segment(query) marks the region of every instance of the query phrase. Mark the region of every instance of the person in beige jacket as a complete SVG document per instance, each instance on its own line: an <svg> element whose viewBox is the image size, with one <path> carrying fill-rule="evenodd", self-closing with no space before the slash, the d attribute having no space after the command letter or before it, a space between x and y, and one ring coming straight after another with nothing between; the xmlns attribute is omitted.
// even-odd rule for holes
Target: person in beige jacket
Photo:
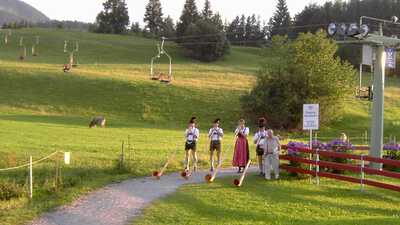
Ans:
<svg viewBox="0 0 400 225"><path fill-rule="evenodd" d="M280 162L279 159L279 155L281 150L281 146L280 141L278 137L274 136L273 130L268 130L267 133L267 137L264 143L264 153L263 158L264 162L265 178L268 180L272 179L271 178L271 169L273 170L275 177L275 179L279 179L279 172L280 174L279 167Z"/></svg>

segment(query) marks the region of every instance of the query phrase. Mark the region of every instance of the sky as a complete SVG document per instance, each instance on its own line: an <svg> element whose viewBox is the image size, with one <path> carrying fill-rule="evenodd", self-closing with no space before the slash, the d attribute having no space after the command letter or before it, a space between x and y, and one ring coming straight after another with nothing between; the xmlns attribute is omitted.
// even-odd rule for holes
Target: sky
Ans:
<svg viewBox="0 0 400 225"><path fill-rule="evenodd" d="M96 15L102 10L102 3L106 0L22 0L38 9L52 19L63 20L75 20L85 22L94 22ZM254 14L261 16L262 20L269 20L275 10L277 0L247 0L243 1L239 0L211 0L212 9L221 13L223 17L229 21L238 15L244 14L247 15ZM146 5L149 0L127 0L131 22L138 22L143 24L143 17ZM178 19L182 11L185 0L161 0L164 15L169 15L176 20ZM288 7L292 16L298 13L307 5L311 3L315 3L322 4L328 0L287 0ZM202 8L205 0L197 0L198 8Z"/></svg>

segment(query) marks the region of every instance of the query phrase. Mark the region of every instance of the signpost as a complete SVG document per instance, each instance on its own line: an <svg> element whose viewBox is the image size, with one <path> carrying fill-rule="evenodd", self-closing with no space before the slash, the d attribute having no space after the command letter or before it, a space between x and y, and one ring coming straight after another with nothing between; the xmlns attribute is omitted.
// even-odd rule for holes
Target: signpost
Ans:
<svg viewBox="0 0 400 225"><path fill-rule="evenodd" d="M319 104L304 104L303 107L303 130L309 130L310 134L310 149L312 150L313 129L314 130L319 130ZM319 167L317 164L316 171L317 184L319 184L319 179L318 175L319 171ZM312 159L312 155L310 152L310 156L309 157L311 161ZM317 161L319 161L319 156L317 152ZM312 166L310 163L310 170L312 170Z"/></svg>

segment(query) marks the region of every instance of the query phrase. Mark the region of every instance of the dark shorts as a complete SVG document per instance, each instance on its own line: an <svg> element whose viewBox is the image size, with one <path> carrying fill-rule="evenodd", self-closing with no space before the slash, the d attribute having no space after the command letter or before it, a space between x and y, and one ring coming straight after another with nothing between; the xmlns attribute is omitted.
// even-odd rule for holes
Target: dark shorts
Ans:
<svg viewBox="0 0 400 225"><path fill-rule="evenodd" d="M185 151L190 151L188 150L196 151L196 146L197 148L196 142L186 142L185 145Z"/></svg>
<svg viewBox="0 0 400 225"><path fill-rule="evenodd" d="M220 152L221 150L221 141L211 141L210 146L210 151L216 151Z"/></svg>
<svg viewBox="0 0 400 225"><path fill-rule="evenodd" d="M263 156L264 154L264 149L259 146L257 146L256 150L257 156Z"/></svg>

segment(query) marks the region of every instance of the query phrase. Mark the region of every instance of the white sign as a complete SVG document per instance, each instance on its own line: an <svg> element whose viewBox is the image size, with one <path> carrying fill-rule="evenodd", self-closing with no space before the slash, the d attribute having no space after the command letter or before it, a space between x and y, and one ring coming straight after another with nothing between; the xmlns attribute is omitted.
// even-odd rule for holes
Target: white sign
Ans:
<svg viewBox="0 0 400 225"><path fill-rule="evenodd" d="M395 69L396 67L396 49L394 48L387 48L385 49L386 53L386 67L391 69Z"/></svg>
<svg viewBox="0 0 400 225"><path fill-rule="evenodd" d="M319 104L304 104L303 109L303 130L318 130L319 128Z"/></svg>
<svg viewBox="0 0 400 225"><path fill-rule="evenodd" d="M64 162L66 165L70 165L71 156L70 152L64 152Z"/></svg>
<svg viewBox="0 0 400 225"><path fill-rule="evenodd" d="M362 64L364 65L368 65L372 66L373 64L373 50L371 46L367 45L363 45L362 52L363 53L362 56Z"/></svg>

